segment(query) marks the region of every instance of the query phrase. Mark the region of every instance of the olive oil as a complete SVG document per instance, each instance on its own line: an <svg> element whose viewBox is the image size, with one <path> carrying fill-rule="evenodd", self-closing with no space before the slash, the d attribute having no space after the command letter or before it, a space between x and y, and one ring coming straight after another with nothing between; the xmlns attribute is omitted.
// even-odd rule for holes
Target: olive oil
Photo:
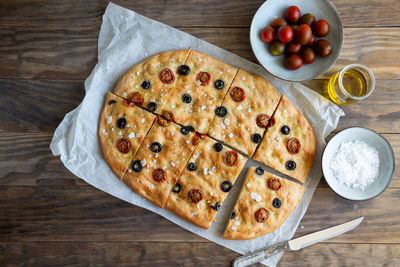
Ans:
<svg viewBox="0 0 400 267"><path fill-rule="evenodd" d="M325 85L325 93L327 97L337 104L346 105L360 100L366 97L371 94L374 88L375 84L375 79L373 73L368 69L364 66L358 64L353 64L343 69L342 71L335 74L329 79ZM358 65L353 67L353 65Z"/></svg>

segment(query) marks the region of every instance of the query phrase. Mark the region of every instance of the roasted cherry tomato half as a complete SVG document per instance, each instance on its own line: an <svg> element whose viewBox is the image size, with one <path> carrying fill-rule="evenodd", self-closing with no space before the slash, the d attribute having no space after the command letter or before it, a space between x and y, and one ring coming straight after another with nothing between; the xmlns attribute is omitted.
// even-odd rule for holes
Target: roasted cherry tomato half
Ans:
<svg viewBox="0 0 400 267"><path fill-rule="evenodd" d="M294 24L298 21L301 15L300 9L296 6L290 6L290 7L286 9L285 14L285 18L289 23Z"/></svg>
<svg viewBox="0 0 400 267"><path fill-rule="evenodd" d="M270 178L268 181L268 188L275 191L279 190L281 187L281 182L279 178Z"/></svg>
<svg viewBox="0 0 400 267"><path fill-rule="evenodd" d="M128 100L129 102L134 104L138 106L142 106L144 102L144 100L142 96L139 92L134 92L129 95ZM131 106L129 103L128 106Z"/></svg>
<svg viewBox="0 0 400 267"><path fill-rule="evenodd" d="M164 68L160 73L159 77L162 82L166 84L170 84L170 83L174 82L175 76L174 78L174 74L171 69L167 68Z"/></svg>
<svg viewBox="0 0 400 267"><path fill-rule="evenodd" d="M269 120L268 125L267 127L271 127L275 125L276 122L274 117L273 117Z"/></svg>
<svg viewBox="0 0 400 267"><path fill-rule="evenodd" d="M236 102L242 102L245 98L245 93L243 89L239 87L234 87L230 93L231 98Z"/></svg>
<svg viewBox="0 0 400 267"><path fill-rule="evenodd" d="M269 212L264 208L262 208L258 209L255 213L255 217L256 221L260 223L264 223L266 220L267 222L267 220L269 216Z"/></svg>
<svg viewBox="0 0 400 267"><path fill-rule="evenodd" d="M157 182L160 183L164 182L166 179L166 174L165 170L161 168L158 168L154 170L152 174L153 179Z"/></svg>
<svg viewBox="0 0 400 267"><path fill-rule="evenodd" d="M295 70L299 69L302 65L303 63L301 57L296 54L289 54L285 56L283 63L284 67L290 70Z"/></svg>
<svg viewBox="0 0 400 267"><path fill-rule="evenodd" d="M130 151L131 147L131 144L129 140L125 138L121 138L117 140L116 147L118 151L124 154L126 154Z"/></svg>
<svg viewBox="0 0 400 267"><path fill-rule="evenodd" d="M285 50L285 44L278 40L275 40L270 43L269 48L270 53L275 56L279 56L283 54Z"/></svg>
<svg viewBox="0 0 400 267"><path fill-rule="evenodd" d="M269 43L273 41L275 38L275 29L271 26L267 26L262 30L260 34L261 36L262 41Z"/></svg>
<svg viewBox="0 0 400 267"><path fill-rule="evenodd" d="M312 36L312 31L309 25L305 24L302 24L295 30L294 35L294 41L302 45L306 45L308 43Z"/></svg>
<svg viewBox="0 0 400 267"><path fill-rule="evenodd" d="M165 118L170 121L174 121L175 122L174 114L173 113L169 111L163 110L162 114L161 115Z"/></svg>
<svg viewBox="0 0 400 267"><path fill-rule="evenodd" d="M286 145L287 151L291 154L296 154L300 152L301 146L300 141L296 138L293 138L289 139Z"/></svg>
<svg viewBox="0 0 400 267"><path fill-rule="evenodd" d="M200 84L204 86L205 85L206 85L210 82L211 76L208 72L200 72L197 76L196 80L200 82Z"/></svg>
<svg viewBox="0 0 400 267"><path fill-rule="evenodd" d="M302 58L304 64L310 64L314 62L315 58L315 54L314 50L310 47L305 47L302 52L301 54L301 58Z"/></svg>
<svg viewBox="0 0 400 267"><path fill-rule="evenodd" d="M191 189L188 193L189 200L193 203L195 204L199 202L203 199L202 192L199 190L195 189Z"/></svg>
<svg viewBox="0 0 400 267"><path fill-rule="evenodd" d="M229 166L235 166L237 164L238 160L238 153L234 151L229 151L225 153L225 163Z"/></svg>
<svg viewBox="0 0 400 267"><path fill-rule="evenodd" d="M270 117L266 114L259 114L256 119L256 122L257 126L261 127L262 128L266 128L268 124Z"/></svg>
<svg viewBox="0 0 400 267"><path fill-rule="evenodd" d="M323 37L327 35L328 35L329 31L330 31L330 27L327 21L322 19L317 21L316 21L313 26L313 31L314 35L318 36L319 37Z"/></svg>
<svg viewBox="0 0 400 267"><path fill-rule="evenodd" d="M288 42L292 41L292 40L294 36L293 30L290 26L286 25L287 26L281 26L278 30L277 35L279 40L284 43L288 43Z"/></svg>
<svg viewBox="0 0 400 267"><path fill-rule="evenodd" d="M331 53L332 49L330 42L324 39L318 39L314 44L314 50L319 56L323 56L323 57L327 56Z"/></svg>
<svg viewBox="0 0 400 267"><path fill-rule="evenodd" d="M282 26L288 25L287 21L283 18L277 18L273 20L270 25L271 26L276 30L277 30Z"/></svg>

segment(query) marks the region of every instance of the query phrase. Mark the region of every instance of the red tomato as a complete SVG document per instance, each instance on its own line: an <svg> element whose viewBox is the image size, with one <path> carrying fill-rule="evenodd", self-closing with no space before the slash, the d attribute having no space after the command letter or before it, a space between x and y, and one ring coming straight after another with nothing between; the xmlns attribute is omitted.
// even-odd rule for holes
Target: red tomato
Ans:
<svg viewBox="0 0 400 267"><path fill-rule="evenodd" d="M281 26L278 30L278 38L281 42L286 43L290 42L293 38L294 35L293 32L292 28L290 26L286 25L287 26Z"/></svg>
<svg viewBox="0 0 400 267"><path fill-rule="evenodd" d="M303 61L302 61L301 57L295 54L289 54L285 56L283 63L284 67L290 70L294 70L298 69L303 65Z"/></svg>
<svg viewBox="0 0 400 267"><path fill-rule="evenodd" d="M292 42L286 45L285 53L289 53L288 54L292 53L296 54L299 53L302 47L302 45L298 43Z"/></svg>
<svg viewBox="0 0 400 267"><path fill-rule="evenodd" d="M273 20L270 25L271 26L276 30L278 30L281 26L285 26L288 25L288 24L285 19L281 18L277 18Z"/></svg>
<svg viewBox="0 0 400 267"><path fill-rule="evenodd" d="M269 26L266 26L261 32L261 37L262 41L269 43L273 41L275 37L275 29L273 27Z"/></svg>
<svg viewBox="0 0 400 267"><path fill-rule="evenodd" d="M322 19L317 21L316 21L313 26L313 31L314 35L319 36L317 37L322 37L326 36L329 32L330 31L330 27L327 21Z"/></svg>
<svg viewBox="0 0 400 267"><path fill-rule="evenodd" d="M305 47L302 52L301 54L301 58L302 58L304 64L310 64L314 62L316 56L314 50L310 47Z"/></svg>
<svg viewBox="0 0 400 267"><path fill-rule="evenodd" d="M315 35L312 35L309 41L306 45L309 46L313 45L313 43L314 43L316 39Z"/></svg>
<svg viewBox="0 0 400 267"><path fill-rule="evenodd" d="M312 33L310 26L306 24L302 24L295 30L294 35L295 42L299 43L302 45L306 45L309 41L311 39Z"/></svg>
<svg viewBox="0 0 400 267"><path fill-rule="evenodd" d="M285 13L285 17L288 22L292 24L296 24L299 19L301 15L301 13L298 7L296 6L290 6L290 7L286 9Z"/></svg>

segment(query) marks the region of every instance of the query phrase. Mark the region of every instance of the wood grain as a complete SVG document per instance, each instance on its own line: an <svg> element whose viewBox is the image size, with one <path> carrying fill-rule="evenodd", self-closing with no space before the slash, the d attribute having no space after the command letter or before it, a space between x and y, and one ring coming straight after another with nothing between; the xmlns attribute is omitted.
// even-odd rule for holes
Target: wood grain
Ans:
<svg viewBox="0 0 400 267"><path fill-rule="evenodd" d="M0 28L0 78L60 79L86 79L97 62L97 44L98 26L91 27L72 27L64 28L44 27L40 28L34 27L12 27ZM342 52L336 64L318 79L325 78L338 71L348 64L357 62L366 65L372 69L378 79L400 79L400 31L396 28L373 28L363 29L345 28L345 40ZM249 28L184 28L179 29L218 46L256 63L249 41Z"/></svg>
<svg viewBox="0 0 400 267"><path fill-rule="evenodd" d="M175 27L199 26L204 27L250 27L252 17L265 0L257 0L244 2L216 0L211 2L199 0L185 1L181 0L163 1L131 1L115 0L114 3L135 11L143 15ZM66 1L22 1L2 0L0 7L0 24L8 26L34 26L38 27L47 26L51 21L51 25L68 27L73 26L87 26L100 24L101 18L108 3L106 0L92 0L83 2L78 0ZM378 0L332 0L339 12L345 27L373 27L400 26L400 7L397 0L388 0L383 3Z"/></svg>

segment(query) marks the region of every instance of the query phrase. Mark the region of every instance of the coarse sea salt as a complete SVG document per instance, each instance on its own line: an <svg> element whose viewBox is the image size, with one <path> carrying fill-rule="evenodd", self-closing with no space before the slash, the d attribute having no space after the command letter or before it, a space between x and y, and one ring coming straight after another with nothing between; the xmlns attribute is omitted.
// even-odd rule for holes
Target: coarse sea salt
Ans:
<svg viewBox="0 0 400 267"><path fill-rule="evenodd" d="M340 183L355 189L365 190L365 188L375 180L378 175L379 166L380 162L378 153L376 149L363 141L357 140L353 141L348 141L341 144L335 152L329 167L330 168L334 178Z"/></svg>

